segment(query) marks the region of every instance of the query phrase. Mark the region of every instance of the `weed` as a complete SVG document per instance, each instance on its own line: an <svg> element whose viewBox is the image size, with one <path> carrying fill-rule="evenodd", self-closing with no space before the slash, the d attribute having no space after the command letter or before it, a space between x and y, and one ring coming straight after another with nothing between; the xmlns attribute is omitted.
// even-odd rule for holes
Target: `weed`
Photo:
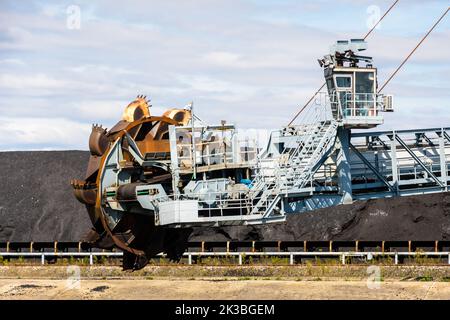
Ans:
<svg viewBox="0 0 450 320"><path fill-rule="evenodd" d="M307 260L309 261L306 261L307 273L310 277L311 276L313 271L312 266L312 265L311 261Z"/></svg>
<svg viewBox="0 0 450 320"><path fill-rule="evenodd" d="M433 281L433 277L429 275L423 275L425 276L420 276L415 278L416 281Z"/></svg>

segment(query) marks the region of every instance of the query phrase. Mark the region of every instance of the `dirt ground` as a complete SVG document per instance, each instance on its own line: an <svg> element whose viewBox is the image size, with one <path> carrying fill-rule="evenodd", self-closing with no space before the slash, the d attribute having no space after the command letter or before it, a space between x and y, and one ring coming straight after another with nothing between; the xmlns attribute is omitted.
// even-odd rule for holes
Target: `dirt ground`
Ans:
<svg viewBox="0 0 450 320"><path fill-rule="evenodd" d="M171 299L175 300L216 299L264 299L273 300L296 299L435 299L450 300L450 282L427 282L413 281L409 282L395 281L383 281L378 288L368 288L366 281L305 281L283 280L259 280L219 279L197 280L175 279L95 280L83 280L79 281L46 279L0 279L0 299L121 299Z"/></svg>
<svg viewBox="0 0 450 320"><path fill-rule="evenodd" d="M63 266L44 267L36 266L0 266L0 300L17 299L77 299L116 299L163 299L177 300L220 299L228 300L239 299L275 300L296 299L412 299L416 300L429 299L450 300L450 266L380 266L380 281L375 282L373 277L368 276L367 267L361 266L341 266L315 267L295 266L226 267L196 266L189 267L159 266L148 267L136 272L124 272L118 267L95 266L91 267Z"/></svg>

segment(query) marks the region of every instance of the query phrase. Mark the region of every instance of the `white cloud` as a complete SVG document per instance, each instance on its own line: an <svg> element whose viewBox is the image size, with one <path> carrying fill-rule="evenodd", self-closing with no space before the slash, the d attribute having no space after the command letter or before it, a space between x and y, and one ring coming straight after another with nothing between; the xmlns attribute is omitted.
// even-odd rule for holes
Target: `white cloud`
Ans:
<svg viewBox="0 0 450 320"><path fill-rule="evenodd" d="M65 148L74 149L87 148L87 138L90 132L90 125L63 118L10 118L0 117L0 149L5 150L15 150L22 149L22 146L27 146L27 149L42 148L43 145L49 146L53 146L57 149Z"/></svg>
<svg viewBox="0 0 450 320"><path fill-rule="evenodd" d="M45 74L28 74L24 75L12 74L0 74L0 87L6 89L30 90L35 89L58 89L67 88L74 85L70 81L63 79L56 79L49 76Z"/></svg>
<svg viewBox="0 0 450 320"><path fill-rule="evenodd" d="M235 66L239 63L240 55L229 52L217 51L213 52L210 52L204 55L206 61L220 66L231 67Z"/></svg>
<svg viewBox="0 0 450 320"><path fill-rule="evenodd" d="M20 132L19 119L39 119L29 127L38 132L44 132L49 124L55 128L60 128L59 123L78 128L97 122L110 127L118 120L123 109L137 94L145 94L152 98L152 114L159 115L168 107L182 107L193 99L199 115L210 123L225 119L246 128L275 128L286 124L323 81L323 74L316 59L328 53L329 46L337 39L358 36L365 31L366 6L374 2L346 0L334 9L337 17L353 16L360 22L341 20L337 30L333 19L327 17L330 5L327 1L293 1L273 2L247 1L199 1L144 2L131 0L126 7L115 1L79 2L82 20L80 30L67 30L65 7L59 4L37 5L22 9L16 6L4 6L0 13L0 116L16 123L15 134L19 142L10 144L26 147L27 134ZM406 112L411 104L420 115L420 105L440 105L433 114L427 114L427 124L432 125L447 117L448 101L448 77L450 49L450 32L445 21L433 33L385 90L395 95L397 112L386 117L386 126L422 126L421 119ZM405 21L411 7L407 6L400 11L395 11L383 23L383 27L371 35L367 54L374 56L382 83L425 32L412 25L407 32L392 25L393 21ZM89 134L75 129L72 134L80 136L79 146L85 146ZM52 140L40 140L34 144L58 145L59 138ZM386 1L374 1L384 9ZM66 137L70 146L75 138ZM434 20L429 13L426 20ZM444 3L435 1L436 6Z"/></svg>
<svg viewBox="0 0 450 320"><path fill-rule="evenodd" d="M4 59L1 59L0 61L0 65L9 65L24 66L25 64L25 62L19 59L13 58L8 58Z"/></svg>

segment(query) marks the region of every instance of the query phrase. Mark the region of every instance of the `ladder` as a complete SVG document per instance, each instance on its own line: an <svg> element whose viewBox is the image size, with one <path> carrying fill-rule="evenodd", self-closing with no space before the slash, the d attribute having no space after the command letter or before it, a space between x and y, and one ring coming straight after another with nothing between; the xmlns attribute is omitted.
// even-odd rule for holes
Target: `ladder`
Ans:
<svg viewBox="0 0 450 320"><path fill-rule="evenodd" d="M287 153L287 160L284 164L280 164L277 181L280 183L280 188L284 191L291 189L300 189L306 186L307 183L310 182L314 173L318 163L334 143L336 137L338 124L333 120L326 120L324 121L319 121L311 133L306 137L300 141L295 149L284 150L284 153Z"/></svg>
<svg viewBox="0 0 450 320"><path fill-rule="evenodd" d="M283 193L287 193L291 189L302 189L311 179L319 162L334 143L337 131L337 122L332 120L319 121L312 125L303 127L297 134L296 145L294 148L285 148L280 157L283 161L278 164L274 169L274 175L268 182L263 173L260 169L254 179L255 183L252 195L252 200L259 198L249 214L263 214L263 218L270 216L280 201Z"/></svg>

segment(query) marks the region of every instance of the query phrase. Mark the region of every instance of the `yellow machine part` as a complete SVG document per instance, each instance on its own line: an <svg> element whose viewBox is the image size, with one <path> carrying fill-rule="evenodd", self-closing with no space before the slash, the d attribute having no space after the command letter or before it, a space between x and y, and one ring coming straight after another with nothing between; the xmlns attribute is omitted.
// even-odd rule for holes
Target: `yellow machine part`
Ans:
<svg viewBox="0 0 450 320"><path fill-rule="evenodd" d="M138 96L137 98L126 107L122 115L122 120L124 120L130 123L141 119L150 116L149 105L147 101L145 96Z"/></svg>
<svg viewBox="0 0 450 320"><path fill-rule="evenodd" d="M185 126L188 124L191 118L191 112L190 110L182 109L177 109L173 108L168 110L163 113L163 116L170 118L180 123L180 125Z"/></svg>

